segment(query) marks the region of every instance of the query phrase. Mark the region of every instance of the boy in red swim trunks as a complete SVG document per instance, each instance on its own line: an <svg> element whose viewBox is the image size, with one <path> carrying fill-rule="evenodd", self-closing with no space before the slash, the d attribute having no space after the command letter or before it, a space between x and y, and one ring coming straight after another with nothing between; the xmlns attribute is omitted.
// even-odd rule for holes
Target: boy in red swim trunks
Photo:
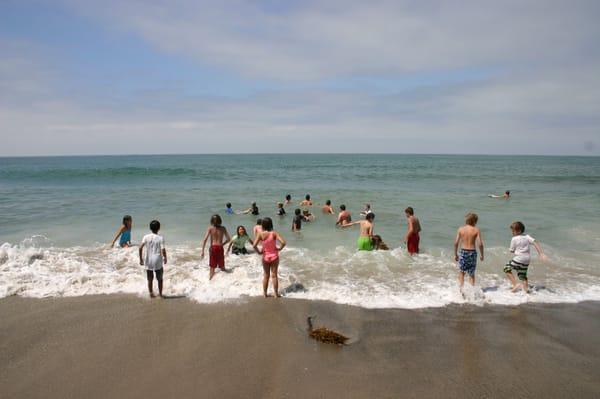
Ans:
<svg viewBox="0 0 600 399"><path fill-rule="evenodd" d="M203 239L201 257L203 260L205 253L205 248L209 235L211 239L211 245L209 251L209 265L210 267L209 280L212 279L215 273L215 268L218 267L222 270L225 271L224 245L230 241L230 237L225 227L222 226L222 218L216 214L211 217L210 224Z"/></svg>
<svg viewBox="0 0 600 399"><path fill-rule="evenodd" d="M419 250L420 234L421 228L419 219L414 216L414 211L412 207L407 207L405 210L405 214L407 219L408 227L405 237L404 241L407 246L407 250L410 255L418 254Z"/></svg>

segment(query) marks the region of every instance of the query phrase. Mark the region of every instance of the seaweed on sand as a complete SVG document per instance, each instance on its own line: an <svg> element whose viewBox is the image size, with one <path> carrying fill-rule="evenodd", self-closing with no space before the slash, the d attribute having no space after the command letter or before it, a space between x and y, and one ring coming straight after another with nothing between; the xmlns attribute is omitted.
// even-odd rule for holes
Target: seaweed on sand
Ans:
<svg viewBox="0 0 600 399"><path fill-rule="evenodd" d="M315 328L314 330L312 322L313 317L309 316L307 319L308 329L308 333L310 337L320 342L341 345L345 345L349 338L343 335L336 332L323 327Z"/></svg>

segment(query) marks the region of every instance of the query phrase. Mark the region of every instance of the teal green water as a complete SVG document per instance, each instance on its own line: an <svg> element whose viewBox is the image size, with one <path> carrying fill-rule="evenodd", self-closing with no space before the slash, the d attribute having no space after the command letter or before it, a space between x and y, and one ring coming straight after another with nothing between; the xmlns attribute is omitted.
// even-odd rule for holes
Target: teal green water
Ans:
<svg viewBox="0 0 600 399"><path fill-rule="evenodd" d="M357 275L348 276L349 281L368 279L371 265L393 267L396 261L400 269L391 271L387 278L398 276L398 287L384 285L376 289L399 290L408 270L421 280L415 267L423 263L422 278L454 276L450 256L455 231L469 210L479 214L481 228L493 262L501 264L508 255L505 250L511 237L508 225L516 219L524 221L528 232L538 239L551 255L551 264L537 278L545 288L554 276L549 268L566 273L563 277L576 280L588 297L598 293L600 234L600 157L534 157L418 155L177 155L167 156L53 157L49 158L0 158L0 243L6 243L3 267L7 273L42 265L59 252L72 263L71 255L90 266L101 267L101 258L118 257L102 266L109 270L125 260L101 246L110 242L124 214L132 214L134 221L133 240L137 242L147 231L147 223L156 217L163 224L162 233L173 249L182 251L181 260L199 272L204 266L197 256L197 250L211 214L222 213L226 227L232 230L239 224L251 227L256 219L248 215L224 216L224 204L230 201L235 209L246 209L252 201L257 201L262 216L274 217L276 226L288 240L291 252L298 251L297 261L290 254L290 278L307 285L330 281L321 269L350 259L359 263ZM353 253L358 231L335 229L333 217L322 215L315 206L316 222L305 225L302 234L291 234L291 207L286 218L275 217L275 203L289 193L297 203L308 193L319 204L330 198L335 208L344 202L356 219L365 202L371 203L376 216L375 229L392 248L399 248L406 228L403 208L413 206L423 226L422 245L423 255L413 259L405 257L401 248L393 251L384 260ZM4 283L5 293L28 293L36 290L11 281ZM24 249L42 251L41 259L17 258ZM513 195L509 201L489 199L487 193L499 194L510 189ZM494 276L500 266L483 264L481 271ZM317 266L302 273L303 261ZM333 275L331 285L345 285ZM356 301L335 297L336 301L362 304ZM497 287L502 287L502 280L494 277Z"/></svg>

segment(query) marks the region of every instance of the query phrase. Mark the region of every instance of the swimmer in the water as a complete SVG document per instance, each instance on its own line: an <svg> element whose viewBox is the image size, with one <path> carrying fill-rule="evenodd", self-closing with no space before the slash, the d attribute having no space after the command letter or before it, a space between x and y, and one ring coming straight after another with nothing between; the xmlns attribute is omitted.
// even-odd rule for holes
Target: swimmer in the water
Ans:
<svg viewBox="0 0 600 399"><path fill-rule="evenodd" d="M331 205L331 200L327 200L325 204L322 208L322 212L326 214L334 214L334 211Z"/></svg>
<svg viewBox="0 0 600 399"><path fill-rule="evenodd" d="M341 227L346 228L355 225L360 225L360 235L357 241L357 246L359 251L373 251L374 247L372 239L373 235L373 221L375 217L375 213L370 213L366 215L365 220L361 220L356 222L347 223Z"/></svg>
<svg viewBox="0 0 600 399"><path fill-rule="evenodd" d="M340 206L340 211L337 218L336 225L344 226L345 225L351 222L351 213L346 210L346 206L343 204L341 205Z"/></svg>
<svg viewBox="0 0 600 399"><path fill-rule="evenodd" d="M311 196L308 194L306 194L305 198L300 204L300 206L312 206L313 204L312 199L311 201Z"/></svg>
<svg viewBox="0 0 600 399"><path fill-rule="evenodd" d="M507 190L503 195L499 195L489 194L488 197L498 199L503 199L508 200L510 197L510 191Z"/></svg>

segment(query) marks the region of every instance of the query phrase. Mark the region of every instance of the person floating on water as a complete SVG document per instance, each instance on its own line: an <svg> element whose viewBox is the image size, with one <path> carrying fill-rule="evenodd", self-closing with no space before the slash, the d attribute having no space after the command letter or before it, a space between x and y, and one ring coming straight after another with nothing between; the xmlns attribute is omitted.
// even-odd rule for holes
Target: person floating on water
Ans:
<svg viewBox="0 0 600 399"><path fill-rule="evenodd" d="M140 265L145 266L146 270L149 294L151 298L155 297L153 290L153 279L155 274L158 283L159 295L163 299L163 265L167 264L167 255L164 240L162 236L158 235L160 228L160 223L157 219L150 222L149 226L151 233L144 236L139 248L139 255ZM145 255L143 257L143 249L146 248Z"/></svg>
<svg viewBox="0 0 600 399"><path fill-rule="evenodd" d="M530 262L530 248L532 244L536 249L542 261L548 260L543 251L539 242L529 235L524 234L525 230L524 223L517 221L509 225L513 236L511 240L510 251L514 256L505 266L504 271L507 277L510 281L512 285L512 291L515 292L521 287L527 293L529 292L527 275ZM514 269L521 284L518 284L512 272Z"/></svg>
<svg viewBox="0 0 600 399"><path fill-rule="evenodd" d="M111 248L114 247L115 242L119 239L119 246L122 248L131 247L131 240L132 218L130 215L125 215L122 220L122 224L115 236L110 246Z"/></svg>
<svg viewBox="0 0 600 399"><path fill-rule="evenodd" d="M271 219L267 217L262 220L262 231L254 241L253 246L256 252L262 256L263 272L263 280L262 284L264 298L269 297L268 293L269 277L271 278L275 297L280 297L278 289L278 278L279 252L285 247L286 242L280 234L273 230L273 224ZM277 242L278 240L281 246L277 247ZM262 242L262 248L257 247Z"/></svg>
<svg viewBox="0 0 600 399"><path fill-rule="evenodd" d="M336 225L338 225L343 226L351 222L351 213L346 210L346 206L342 203L340 206L340 211L337 218Z"/></svg>
<svg viewBox="0 0 600 399"><path fill-rule="evenodd" d="M307 206L312 206L313 204L312 199L311 201L311 196L308 194L307 193L304 200L300 202L300 206L302 207Z"/></svg>
<svg viewBox="0 0 600 399"><path fill-rule="evenodd" d="M359 251L363 250L370 251L374 249L372 240L373 234L373 221L375 217L375 213L370 213L365 216L365 220L362 220L345 224L341 227L346 228L355 225L360 225L360 235L357 241L357 246Z"/></svg>
<svg viewBox="0 0 600 399"><path fill-rule="evenodd" d="M225 271L224 245L228 243L231 240L226 228L222 226L222 218L216 214L210 218L210 226L208 227L202 244L201 259L203 259L205 254L205 249L208 238L210 237L211 241L211 245L209 249L209 265L210 269L209 276L209 280L211 280L215 273L215 268L218 267L222 270Z"/></svg>
<svg viewBox="0 0 600 399"><path fill-rule="evenodd" d="M508 200L510 197L510 191L507 190L503 195L499 195L489 194L488 197L498 199L503 199Z"/></svg>
<svg viewBox="0 0 600 399"><path fill-rule="evenodd" d="M414 211L412 207L408 207L405 209L405 213L407 220L407 232L405 236L404 241L407 247L407 250L410 255L419 254L419 249L420 235L421 227L419 219L414 216Z"/></svg>
<svg viewBox="0 0 600 399"><path fill-rule="evenodd" d="M241 225L236 228L236 234L232 238L227 249L227 253L231 252L232 254L237 255L244 255L248 254L246 247L246 243L250 242L250 244L253 244L244 226Z"/></svg>
<svg viewBox="0 0 600 399"><path fill-rule="evenodd" d="M334 214L334 211L331 205L331 200L327 200L325 204L322 208L322 212L326 214Z"/></svg>
<svg viewBox="0 0 600 399"><path fill-rule="evenodd" d="M475 279L475 272L477 264L477 252L476 248L478 245L480 252L480 260L484 261L484 244L480 230L476 226L478 219L477 213L468 213L465 217L465 225L458 229L454 244L454 258L459 264L459 272L458 277L461 294L463 293L464 277L465 273L468 274L470 284L474 287ZM461 247L460 258L458 254L459 245Z"/></svg>

